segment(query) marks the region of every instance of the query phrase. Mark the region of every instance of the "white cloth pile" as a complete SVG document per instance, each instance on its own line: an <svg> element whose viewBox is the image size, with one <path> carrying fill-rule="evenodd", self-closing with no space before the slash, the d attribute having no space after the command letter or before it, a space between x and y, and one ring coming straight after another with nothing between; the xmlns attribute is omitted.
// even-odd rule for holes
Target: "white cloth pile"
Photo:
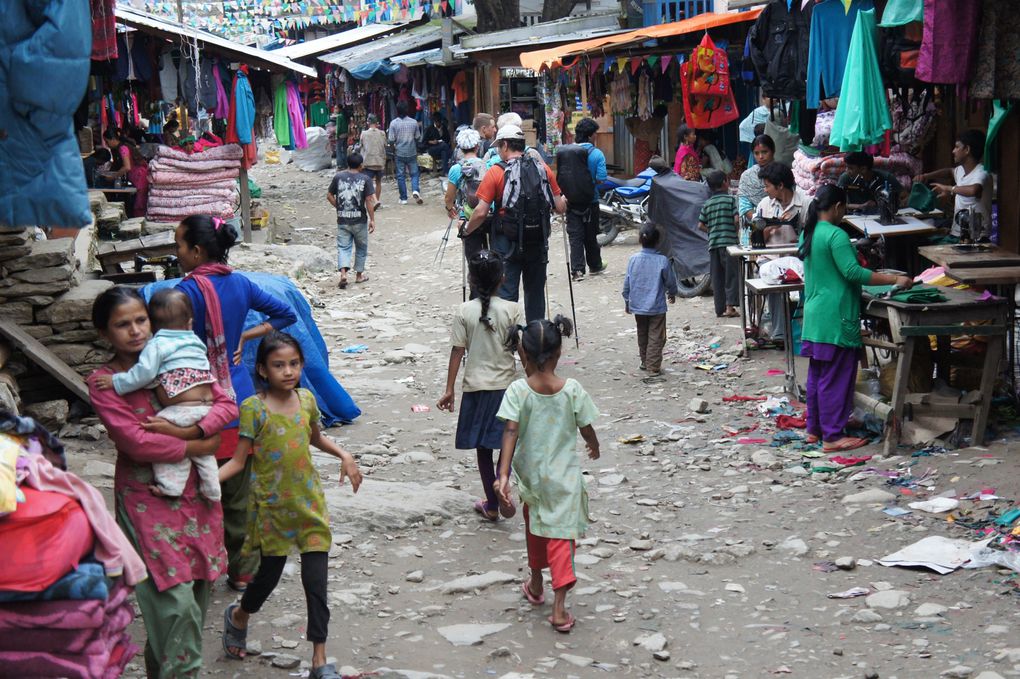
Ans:
<svg viewBox="0 0 1020 679"><path fill-rule="evenodd" d="M230 144L211 148L201 152L190 154L165 146L160 146L155 157L149 164L149 188L147 220L159 222L176 222L193 214L205 214L225 219L233 217L239 198L238 180L243 152L239 145Z"/></svg>

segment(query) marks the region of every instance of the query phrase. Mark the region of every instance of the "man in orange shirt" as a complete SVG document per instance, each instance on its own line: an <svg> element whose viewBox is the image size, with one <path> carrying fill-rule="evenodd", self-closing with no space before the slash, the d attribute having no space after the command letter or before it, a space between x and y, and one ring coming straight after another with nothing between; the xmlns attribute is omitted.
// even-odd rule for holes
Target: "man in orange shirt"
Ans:
<svg viewBox="0 0 1020 679"><path fill-rule="evenodd" d="M518 301L521 282L523 278L525 314L528 322L546 317L544 291L547 263L547 245L522 247L501 228L493 227L490 247L505 260L505 279L498 296L509 301ZM498 208L496 218L493 222L498 223L507 210L502 206L505 184L505 174L508 164L515 162L524 162L525 144L524 132L517 125L505 125L496 135L495 144L501 161L488 169L477 190L478 204L465 228L465 234L469 234L481 227L489 215L491 206L495 204ZM553 173L544 163L537 163L539 170L545 173L549 190L545 200L549 203L547 211L562 214L566 211L566 202L562 195Z"/></svg>

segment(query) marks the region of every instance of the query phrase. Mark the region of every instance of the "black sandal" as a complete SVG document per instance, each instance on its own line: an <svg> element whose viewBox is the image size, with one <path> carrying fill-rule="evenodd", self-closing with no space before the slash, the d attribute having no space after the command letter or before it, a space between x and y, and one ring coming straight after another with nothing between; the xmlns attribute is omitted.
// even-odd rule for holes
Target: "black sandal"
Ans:
<svg viewBox="0 0 1020 679"><path fill-rule="evenodd" d="M236 660L243 660L245 656L247 628L242 629L235 626L232 621L232 611L239 607L238 602L227 606L224 615L224 631L222 637L222 643L225 654L230 658ZM241 653L231 653L230 648L242 649Z"/></svg>

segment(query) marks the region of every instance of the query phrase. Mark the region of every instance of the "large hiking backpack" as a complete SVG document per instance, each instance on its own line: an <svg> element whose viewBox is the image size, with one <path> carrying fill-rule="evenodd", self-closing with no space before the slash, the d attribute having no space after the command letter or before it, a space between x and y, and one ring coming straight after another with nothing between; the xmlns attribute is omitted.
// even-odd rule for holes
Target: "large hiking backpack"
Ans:
<svg viewBox="0 0 1020 679"><path fill-rule="evenodd" d="M484 160L480 158L472 158L460 161L461 177L457 190L457 202L461 207L465 215L469 217L478 203L477 190L486 171L486 165Z"/></svg>
<svg viewBox="0 0 1020 679"><path fill-rule="evenodd" d="M595 192L594 181L588 167L588 160L592 149L578 144L569 144L558 147L555 155L557 176L557 182L563 194L571 207L587 209L595 200Z"/></svg>
<svg viewBox="0 0 1020 679"><path fill-rule="evenodd" d="M499 228L503 235L516 244L517 253L540 251L544 253L550 231L552 206L554 201L545 168L528 153L499 164L504 170L504 184L500 204L503 211L499 218Z"/></svg>

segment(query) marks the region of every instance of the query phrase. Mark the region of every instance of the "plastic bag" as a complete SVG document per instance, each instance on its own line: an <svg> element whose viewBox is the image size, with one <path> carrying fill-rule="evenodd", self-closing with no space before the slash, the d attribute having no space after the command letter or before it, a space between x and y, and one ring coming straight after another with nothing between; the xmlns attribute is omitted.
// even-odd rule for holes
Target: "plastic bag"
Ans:
<svg viewBox="0 0 1020 679"><path fill-rule="evenodd" d="M725 50L719 50L706 32L701 42L691 54L691 58L681 66L681 83L686 122L689 126L696 129L705 129L716 128L737 119L739 115L729 77L729 65Z"/></svg>
<svg viewBox="0 0 1020 679"><path fill-rule="evenodd" d="M306 128L305 133L308 146L302 149L296 149L291 152L291 157L294 163L299 169L309 172L316 172L330 167L333 159L330 150L328 136L324 128L318 127Z"/></svg>

